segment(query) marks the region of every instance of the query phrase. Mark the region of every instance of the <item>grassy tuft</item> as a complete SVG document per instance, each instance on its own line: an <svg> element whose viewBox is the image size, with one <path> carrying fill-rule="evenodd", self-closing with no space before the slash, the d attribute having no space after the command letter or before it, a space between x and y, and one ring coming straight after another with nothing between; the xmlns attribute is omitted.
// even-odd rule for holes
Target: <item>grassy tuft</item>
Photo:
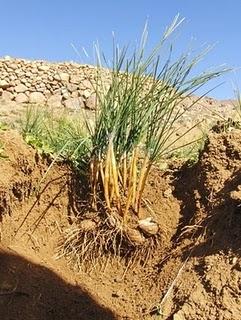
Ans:
<svg viewBox="0 0 241 320"><path fill-rule="evenodd" d="M22 120L21 126L22 128L22 133L27 143L31 144L33 146L41 153L51 155L52 157L56 157L60 160L69 160L77 166L81 166L88 152L88 138L87 136L80 118L75 117L73 118L65 113L61 115L56 115L53 111L43 107L30 106L27 109L25 116Z"/></svg>
<svg viewBox="0 0 241 320"><path fill-rule="evenodd" d="M56 117L51 111L29 108L22 126L25 139L41 151L65 159L71 160L82 172L89 184L89 200L93 211L102 213L107 225L111 225L118 220L118 225L123 231L130 222L136 225L141 221L140 211L143 193L151 168L164 158L180 151L183 147L187 147L191 143L182 143L183 139L198 123L180 133L180 124L184 116L201 97L192 102L184 110L181 106L183 102L195 92L211 80L224 74L228 69L220 68L195 75L195 68L208 52L210 47L196 56L189 51L176 58L173 57L173 45L169 41L170 37L182 21L177 16L163 35L159 42L148 54L146 48L148 32L146 26L143 32L139 46L132 51L127 47L120 48L113 40L113 57L110 65L103 52L97 46L96 51L96 58L97 64L95 81L93 85L96 95L96 108L93 121L86 117L84 111L80 110L79 118L72 118L65 114ZM110 78L107 83L103 67L110 67ZM147 223L156 230L155 224L148 219ZM144 235L138 230L140 240L145 239Z"/></svg>
<svg viewBox="0 0 241 320"><path fill-rule="evenodd" d="M179 25L181 21L176 17L171 25L165 32L160 41L150 54L146 54L147 29L145 28L138 48L129 54L128 47L119 48L114 41L110 85L105 90L105 81L102 77L101 69L107 60L98 47L96 53L98 69L97 78L99 84L96 88L98 99L94 131L91 135L92 147L90 158L90 180L93 208L97 208L97 194L101 191L104 195L106 206L109 211L117 209L122 217L127 222L129 213L133 212L139 215L143 191L151 168L161 159L181 149L183 145L179 143L197 124L177 135L179 128L179 122L188 111L200 98L193 102L184 111L181 107L182 102L212 79L221 76L228 69L221 69L205 72L199 75L193 76L195 66L202 60L210 48L193 57L190 52L184 53L178 59L173 59L173 45L168 43L169 38ZM169 50L168 56L163 59L162 51L166 51L166 44Z"/></svg>

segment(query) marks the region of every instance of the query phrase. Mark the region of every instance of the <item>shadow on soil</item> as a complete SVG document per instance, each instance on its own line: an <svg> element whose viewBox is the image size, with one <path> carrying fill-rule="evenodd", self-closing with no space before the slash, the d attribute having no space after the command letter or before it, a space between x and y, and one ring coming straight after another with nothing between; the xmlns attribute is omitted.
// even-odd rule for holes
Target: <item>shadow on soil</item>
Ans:
<svg viewBox="0 0 241 320"><path fill-rule="evenodd" d="M83 320L97 319L110 320L117 319L111 311L104 308L87 292L79 286L73 286L67 283L56 274L43 266L33 263L20 256L16 255L11 251L0 250L0 319L7 320Z"/></svg>

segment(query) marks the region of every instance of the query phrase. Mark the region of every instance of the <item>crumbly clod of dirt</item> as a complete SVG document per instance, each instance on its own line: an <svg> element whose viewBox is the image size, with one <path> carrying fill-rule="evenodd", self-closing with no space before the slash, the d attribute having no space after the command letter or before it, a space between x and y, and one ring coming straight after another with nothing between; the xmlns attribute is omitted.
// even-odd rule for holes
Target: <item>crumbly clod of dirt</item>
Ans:
<svg viewBox="0 0 241 320"><path fill-rule="evenodd" d="M160 239L146 256L129 259L111 253L100 258L93 267L89 261L82 261L81 269L75 269L76 264L60 255L58 249L60 241L67 230L73 228L76 215L84 205L80 199L81 182L66 164L55 164L46 175L50 162L37 154L35 150L25 144L22 138L14 131L1 132L0 137L7 158L0 159L0 319L40 320L45 319L164 319L177 320L206 319L239 320L241 312L240 302L241 294L241 173L241 134L239 130L234 130L226 134L214 133L210 135L197 163L192 168L185 166L164 171L153 169L145 190L142 212L144 217L149 215L154 217L158 224ZM88 211L82 220L82 230L89 233L95 232L99 222Z"/></svg>

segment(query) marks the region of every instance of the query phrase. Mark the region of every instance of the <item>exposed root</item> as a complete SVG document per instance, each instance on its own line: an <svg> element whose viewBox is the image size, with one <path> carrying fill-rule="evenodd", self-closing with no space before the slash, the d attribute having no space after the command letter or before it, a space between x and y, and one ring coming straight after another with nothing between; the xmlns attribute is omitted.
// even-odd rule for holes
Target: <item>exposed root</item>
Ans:
<svg viewBox="0 0 241 320"><path fill-rule="evenodd" d="M103 223L95 224L95 228L92 220L83 220L78 223L74 224L63 233L62 241L59 246L57 258L64 256L71 262L73 262L77 269L82 269L83 266L88 267L94 266L97 260L98 260L109 251L114 255L120 255L120 244L122 241L122 229L115 227L109 227L110 222L106 219ZM91 228L87 229L87 223Z"/></svg>
<svg viewBox="0 0 241 320"><path fill-rule="evenodd" d="M112 259L118 257L126 262L126 270L138 264L144 266L145 266L150 258L154 253L159 243L158 235L150 237L147 237L137 229L127 227L120 219L118 214L113 214L113 213L101 221L97 217L95 221L88 219L77 221L63 233L61 242L58 248L57 259L64 256L71 263L75 266L77 270L84 270L89 272L98 265L105 265L105 261L109 263Z"/></svg>

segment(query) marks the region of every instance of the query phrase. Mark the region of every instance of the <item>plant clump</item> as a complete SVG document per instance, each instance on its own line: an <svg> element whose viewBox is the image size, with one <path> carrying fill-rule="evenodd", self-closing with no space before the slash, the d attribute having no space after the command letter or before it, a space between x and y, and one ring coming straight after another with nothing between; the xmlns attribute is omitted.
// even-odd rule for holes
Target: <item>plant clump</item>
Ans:
<svg viewBox="0 0 241 320"><path fill-rule="evenodd" d="M178 124L184 115L200 98L193 102L184 110L180 107L183 100L205 85L209 81L223 74L227 69L221 68L194 76L193 69L199 63L209 50L209 48L194 57L188 52L175 59L173 57L173 46L167 41L182 21L177 16L165 32L156 47L148 55L145 50L148 36L147 28L144 29L139 46L130 54L127 47L121 48L113 41L113 54L111 66L107 63L108 59L97 48L96 53L97 63L95 83L92 84L96 94L96 108L93 120L89 120L84 110L80 111L81 120L66 121L65 117L55 120L48 116L48 120L30 115L24 130L27 141L38 146L41 140L40 149L46 150L46 144L50 149L50 153L72 160L88 184L89 205L86 211L94 213L95 217L90 219L86 218L86 212L81 212L77 217L72 229L68 231L64 242L63 253L67 254L74 253L78 258L80 264L89 257L91 261L102 253L110 251L122 255L127 254L130 250L142 247L151 248L150 243L155 244L160 234L160 227L155 218L149 214L143 216L141 210L143 194L151 169L161 159L184 146L180 141L192 128L180 133ZM102 76L103 65L111 69L111 79L107 86ZM163 54L168 46L168 55ZM52 124L48 122L51 118Z"/></svg>

